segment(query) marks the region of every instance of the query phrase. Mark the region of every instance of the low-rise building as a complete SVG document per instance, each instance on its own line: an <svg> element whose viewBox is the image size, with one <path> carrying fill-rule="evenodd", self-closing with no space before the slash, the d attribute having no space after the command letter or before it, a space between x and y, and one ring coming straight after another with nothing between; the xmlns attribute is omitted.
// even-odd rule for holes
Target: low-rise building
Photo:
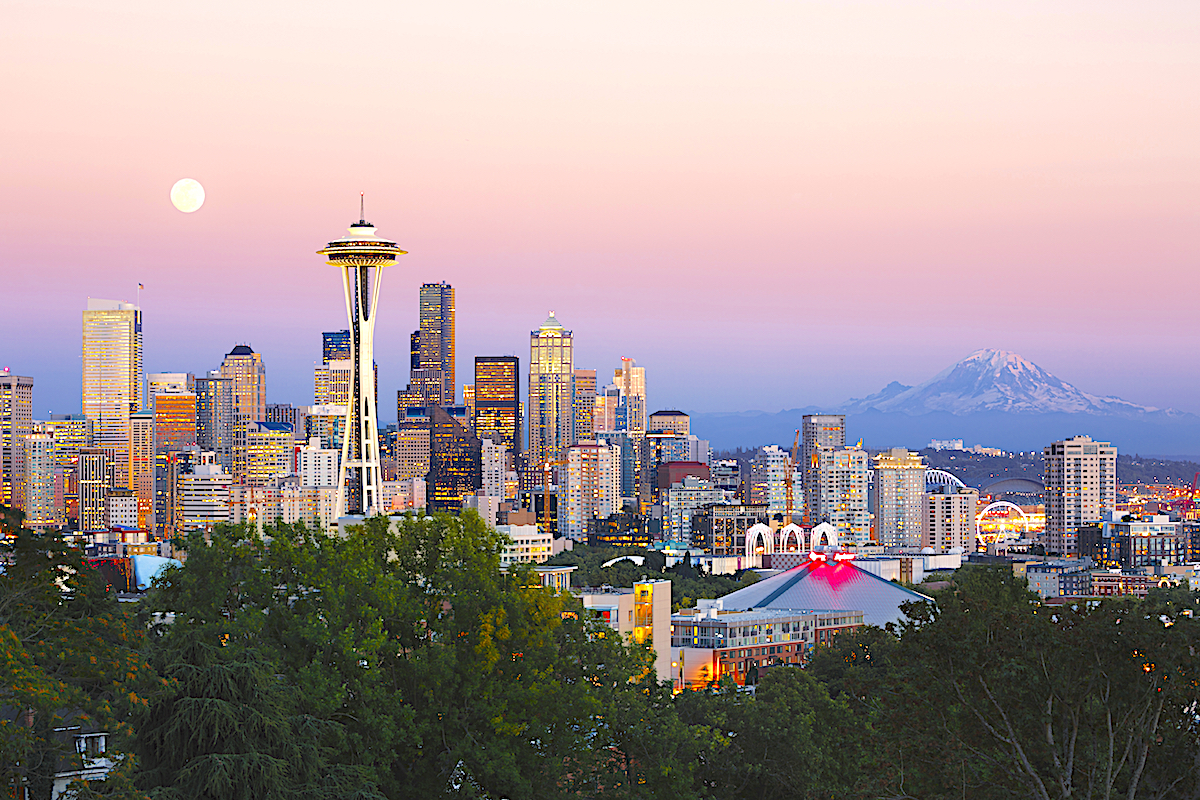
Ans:
<svg viewBox="0 0 1200 800"><path fill-rule="evenodd" d="M585 609L590 609L615 630L636 644L646 644L654 650L656 675L659 681L672 679L671 656L671 623L672 585L669 580L642 580L629 589L608 587L584 589L577 592Z"/></svg>
<svg viewBox="0 0 1200 800"><path fill-rule="evenodd" d="M551 532L542 533L536 524L524 525L500 525L495 528L509 539L501 552L500 560L502 568L515 563L544 563L552 555L553 536Z"/></svg>

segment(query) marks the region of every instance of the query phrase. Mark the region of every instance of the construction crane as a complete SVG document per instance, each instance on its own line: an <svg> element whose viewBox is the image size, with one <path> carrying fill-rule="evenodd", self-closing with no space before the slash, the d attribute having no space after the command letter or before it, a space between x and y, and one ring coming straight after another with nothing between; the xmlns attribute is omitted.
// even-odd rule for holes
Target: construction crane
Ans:
<svg viewBox="0 0 1200 800"><path fill-rule="evenodd" d="M797 456L800 439L800 430L796 429L794 440L787 466L785 477L786 495L786 514L784 522L785 526L793 523L794 495L794 474L797 463Z"/></svg>

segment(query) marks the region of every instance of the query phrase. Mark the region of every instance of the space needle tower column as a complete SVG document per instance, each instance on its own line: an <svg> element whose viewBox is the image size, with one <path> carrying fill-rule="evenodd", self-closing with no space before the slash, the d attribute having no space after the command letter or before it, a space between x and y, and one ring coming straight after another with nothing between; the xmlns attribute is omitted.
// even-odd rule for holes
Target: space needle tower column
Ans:
<svg viewBox="0 0 1200 800"><path fill-rule="evenodd" d="M348 514L370 514L380 511L382 482L379 454L376 393L373 364L373 338L382 268L393 265L398 255L407 253L392 242L376 236L374 226L365 220L360 206L360 220L349 227L349 236L329 242L318 254L325 256L328 264L341 269L350 330L352 367L349 399L344 430L334 520Z"/></svg>

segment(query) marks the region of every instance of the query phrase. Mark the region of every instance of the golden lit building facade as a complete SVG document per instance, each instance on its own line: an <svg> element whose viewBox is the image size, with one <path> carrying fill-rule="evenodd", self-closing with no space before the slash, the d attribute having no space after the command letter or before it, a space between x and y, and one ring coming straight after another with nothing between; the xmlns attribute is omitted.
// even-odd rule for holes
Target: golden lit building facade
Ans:
<svg viewBox="0 0 1200 800"><path fill-rule="evenodd" d="M0 504L10 506L14 504L22 480L21 469L21 440L33 432L32 413L32 400L33 378L14 375L5 367L0 373Z"/></svg>
<svg viewBox="0 0 1200 800"><path fill-rule="evenodd" d="M220 370L220 376L231 380L232 406L232 472L235 482L239 482L245 478L247 467L247 436L252 424L266 418L266 369L261 356L246 345L238 345L233 348L223 361Z"/></svg>
<svg viewBox="0 0 1200 800"><path fill-rule="evenodd" d="M266 486L275 480L292 474L295 445L291 426L285 423L277 423L258 421L251 424L247 432L247 436L245 485L255 487Z"/></svg>
<svg viewBox="0 0 1200 800"><path fill-rule="evenodd" d="M572 411L573 353L573 336L571 331L565 329L552 313L537 331L531 331L528 411L529 417L529 466L538 470L542 465L562 461L572 440L574 420Z"/></svg>
<svg viewBox="0 0 1200 800"><path fill-rule="evenodd" d="M903 448L893 448L875 456L872 500L873 504L875 541L886 546L919 547L922 540L926 466L921 455Z"/></svg>
<svg viewBox="0 0 1200 800"><path fill-rule="evenodd" d="M124 302L89 298L87 308L83 313L82 384L83 414L92 420L95 446L112 448L114 455L114 480L119 488L129 488L132 482L129 417L143 409L142 375L143 365L142 342L142 314L137 306Z"/></svg>
<svg viewBox="0 0 1200 800"><path fill-rule="evenodd" d="M503 445L514 456L523 450L523 442L519 395L519 359L515 356L477 356L475 360L474 407L474 432L481 439L488 438Z"/></svg>
<svg viewBox="0 0 1200 800"><path fill-rule="evenodd" d="M129 489L136 500L136 528L147 529L153 526L155 493L155 433L154 414L150 412L139 412L130 416L131 459L130 467L131 473Z"/></svg>
<svg viewBox="0 0 1200 800"><path fill-rule="evenodd" d="M597 388L596 371L592 369L576 369L573 373L573 428L572 443L576 443L594 439L596 430L595 423L595 415L597 404Z"/></svg>

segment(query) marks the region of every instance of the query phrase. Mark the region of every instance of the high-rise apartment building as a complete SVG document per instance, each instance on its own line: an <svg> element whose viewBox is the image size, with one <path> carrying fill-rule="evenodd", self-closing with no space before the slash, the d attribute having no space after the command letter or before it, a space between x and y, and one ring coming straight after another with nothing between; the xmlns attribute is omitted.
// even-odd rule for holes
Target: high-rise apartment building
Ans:
<svg viewBox="0 0 1200 800"><path fill-rule="evenodd" d="M113 448L105 447L89 447L80 450L78 461L79 513L79 532L88 533L105 530L107 526L106 510L108 492L114 488L116 459Z"/></svg>
<svg viewBox="0 0 1200 800"><path fill-rule="evenodd" d="M594 440L595 436L595 414L597 393L596 371L592 369L576 369L573 373L573 400L572 404L573 424L572 443Z"/></svg>
<svg viewBox="0 0 1200 800"><path fill-rule="evenodd" d="M507 451L503 444L490 438L482 438L481 443L481 491L484 496L504 498L506 494Z"/></svg>
<svg viewBox="0 0 1200 800"><path fill-rule="evenodd" d="M166 394L194 393L195 376L190 373L148 373L147 378L147 404L152 411L157 395Z"/></svg>
<svg viewBox="0 0 1200 800"><path fill-rule="evenodd" d="M491 439L501 444L514 456L522 451L523 444L519 394L519 359L515 356L475 356L474 396L474 430L477 437Z"/></svg>
<svg viewBox="0 0 1200 800"><path fill-rule="evenodd" d="M810 521L815 524L822 520L813 516L818 506L816 462L813 455L822 447L840 451L845 445L845 415L833 414L803 415L802 421L801 438L802 444L800 466L804 474L803 489L805 507L809 513Z"/></svg>
<svg viewBox="0 0 1200 800"><path fill-rule="evenodd" d="M1043 449L1046 520L1046 551L1067 556L1077 555L1077 532L1081 526L1100 521L1106 512L1114 510L1116 502L1116 471L1117 449L1108 442L1097 442L1085 435L1055 442Z"/></svg>
<svg viewBox="0 0 1200 800"><path fill-rule="evenodd" d="M614 432L620 430L617 423L617 411L621 404L621 398L620 389L614 384L610 384L602 389L598 389L594 407L594 428L596 432Z"/></svg>
<svg viewBox="0 0 1200 800"><path fill-rule="evenodd" d="M83 313L82 382L83 414L93 421L94 438L97 446L112 448L115 458L114 479L119 487L129 488L131 481L129 415L143 409L142 314L137 306L123 302L89 298L87 308Z"/></svg>
<svg viewBox="0 0 1200 800"><path fill-rule="evenodd" d="M165 533L172 517L171 500L174 494L173 480L171 472L172 454L198 447L198 413L199 399L195 391L183 388L186 384L160 385L153 401L155 467L154 472L154 511L156 530Z"/></svg>
<svg viewBox="0 0 1200 800"><path fill-rule="evenodd" d="M209 530L216 524L227 522L231 519L231 492L232 476L227 473L212 453L202 453L200 463L190 467L191 471L179 475L177 492L178 512L177 528L179 532L198 529Z"/></svg>
<svg viewBox="0 0 1200 800"><path fill-rule="evenodd" d="M873 505L875 537L877 542L886 546L920 548L923 534L923 510L927 505L925 499L925 480L926 466L921 455L903 448L894 448L875 456L872 501Z"/></svg>
<svg viewBox="0 0 1200 800"><path fill-rule="evenodd" d="M33 432L32 409L33 378L13 375L7 367L0 371L0 505L14 506L22 479L21 470L22 457L21 440Z"/></svg>
<svg viewBox="0 0 1200 800"><path fill-rule="evenodd" d="M581 443L569 447L567 451L565 477L560 483L558 493L558 530L562 536L578 541L586 540L592 519L604 519L620 510L620 452L617 447L606 443Z"/></svg>
<svg viewBox="0 0 1200 800"><path fill-rule="evenodd" d="M296 450L297 468L301 486L320 487L337 487L339 472L338 468L340 451L323 448L319 438L315 437L305 445Z"/></svg>
<svg viewBox="0 0 1200 800"><path fill-rule="evenodd" d="M245 478L247 435L253 422L265 420L266 408L266 369L261 355L246 345L236 345L225 357L220 368L220 375L232 381L233 414L232 473L236 484Z"/></svg>
<svg viewBox="0 0 1200 800"><path fill-rule="evenodd" d="M620 404L618 409L617 430L628 430L636 439L647 431L647 410L645 368L636 366L634 359L622 357L622 367L614 372L614 384L620 392Z"/></svg>
<svg viewBox="0 0 1200 800"><path fill-rule="evenodd" d="M417 478L424 480L429 472L430 464L431 432L429 428L398 429L394 435L394 445L396 468L396 480L402 480Z"/></svg>
<svg viewBox="0 0 1200 800"><path fill-rule="evenodd" d="M426 480L427 499L431 510L440 511L450 511L462 509L464 496L475 494L482 486L482 443L463 424L452 418L441 406L430 406L430 467Z"/></svg>
<svg viewBox="0 0 1200 800"><path fill-rule="evenodd" d="M51 414L51 420L41 423L47 433L53 437L56 470L62 477L63 503L67 524L77 527L79 516L79 498L78 465L80 449L92 446L92 421L81 414Z"/></svg>
<svg viewBox="0 0 1200 800"><path fill-rule="evenodd" d="M57 469L53 436L43 432L35 432L20 438L22 475L16 504L25 514L25 526L34 530L51 530L60 528L65 522L62 492L62 472Z"/></svg>
<svg viewBox="0 0 1200 800"><path fill-rule="evenodd" d="M231 475L233 462L234 422L234 386L232 378L222 376L219 371L211 371L207 378L198 378L195 382L196 404L196 429L197 445L201 451L213 453L214 461Z"/></svg>
<svg viewBox="0 0 1200 800"><path fill-rule="evenodd" d="M837 528L839 540L865 544L870 540L870 514L868 506L868 486L869 466L868 453L856 447L837 449L821 446L815 452L817 462L813 492L814 506L809 509L809 517L813 524L828 522Z"/></svg>
<svg viewBox="0 0 1200 800"><path fill-rule="evenodd" d="M976 514L979 498L977 489L943 485L934 487L923 499L922 537L919 544L923 548L932 548L935 553L947 553L957 548L964 553L971 553L975 551L976 532Z"/></svg>
<svg viewBox="0 0 1200 800"><path fill-rule="evenodd" d="M572 332L565 329L552 313L537 330L531 332L528 412L529 416L529 467L540 471L544 464L562 461L571 442L574 422L572 410L573 342Z"/></svg>
<svg viewBox="0 0 1200 800"><path fill-rule="evenodd" d="M129 489L136 501L136 523L133 527L148 530L153 526L155 502L155 415L147 410L130 415L131 460L130 467L131 475Z"/></svg>

